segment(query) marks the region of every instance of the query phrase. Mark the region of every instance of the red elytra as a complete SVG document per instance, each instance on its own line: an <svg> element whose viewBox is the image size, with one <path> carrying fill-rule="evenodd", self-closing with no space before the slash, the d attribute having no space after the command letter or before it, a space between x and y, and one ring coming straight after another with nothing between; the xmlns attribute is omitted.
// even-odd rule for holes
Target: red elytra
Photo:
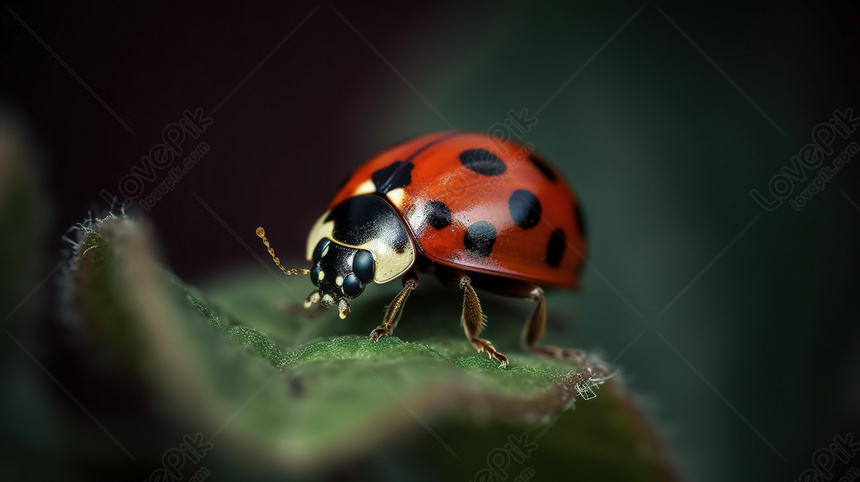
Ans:
<svg viewBox="0 0 860 482"><path fill-rule="evenodd" d="M561 174L531 148L513 142L495 139L484 134L457 132L443 132L419 136L385 150L357 169L339 190L330 204L329 210L349 197L368 191L364 187L376 172L402 160L401 171L412 162L411 180L400 192L396 189L383 194L394 205L409 229L420 253L434 262L454 268L577 290L586 252L586 242L576 194ZM488 256L477 256L463 245L468 227L479 221L486 221L498 232ZM534 213L524 224L527 228L517 225L511 213L511 196L521 190L531 193L539 203L540 214L533 225ZM484 150L504 163L504 171L495 175L489 160L479 158L490 174L482 174L466 167L460 158L462 153L477 149ZM436 230L426 221L430 202L442 202L451 213L451 225Z"/></svg>

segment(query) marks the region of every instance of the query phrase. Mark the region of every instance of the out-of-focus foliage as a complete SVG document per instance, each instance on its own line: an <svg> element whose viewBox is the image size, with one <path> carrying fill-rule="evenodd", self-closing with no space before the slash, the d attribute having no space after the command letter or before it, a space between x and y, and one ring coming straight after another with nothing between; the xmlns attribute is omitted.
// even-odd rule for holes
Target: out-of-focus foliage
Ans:
<svg viewBox="0 0 860 482"><path fill-rule="evenodd" d="M33 280L40 248L39 242L44 220L44 201L37 182L35 153L27 143L21 126L0 105L0 234L0 268L4 272L0 279L0 308L3 316L7 318L22 308L27 309L21 301L32 288L28 282Z"/></svg>

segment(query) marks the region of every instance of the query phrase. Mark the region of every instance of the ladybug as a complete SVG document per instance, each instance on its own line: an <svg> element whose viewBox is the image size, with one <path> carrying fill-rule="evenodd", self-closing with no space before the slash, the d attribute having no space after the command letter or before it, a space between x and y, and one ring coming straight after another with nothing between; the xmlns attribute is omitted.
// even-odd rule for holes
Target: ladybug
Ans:
<svg viewBox="0 0 860 482"><path fill-rule="evenodd" d="M358 168L339 189L327 210L310 229L305 256L313 268L286 270L276 258L262 227L256 231L277 264L287 274L308 274L317 288L305 300L305 308L319 302L325 308L336 306L342 319L351 311L348 300L357 298L371 282L382 284L401 278L403 287L386 310L382 323L369 334L373 342L392 334L401 317L408 297L418 286L418 271L432 273L448 286L464 291L462 323L471 345L506 367L509 360L480 335L486 320L475 288L503 295L528 299L537 303L523 330L524 345L531 351L546 356L584 360L580 351L538 345L545 331L547 309L543 286L577 290L586 252L585 228L576 193L557 170L528 144L524 145L478 133L443 132L419 136L391 147Z"/></svg>

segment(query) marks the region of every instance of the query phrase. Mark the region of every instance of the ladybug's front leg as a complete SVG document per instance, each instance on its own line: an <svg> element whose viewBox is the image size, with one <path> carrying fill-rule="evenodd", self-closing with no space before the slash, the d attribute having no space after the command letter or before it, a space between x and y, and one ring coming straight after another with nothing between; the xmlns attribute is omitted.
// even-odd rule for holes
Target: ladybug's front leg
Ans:
<svg viewBox="0 0 860 482"><path fill-rule="evenodd" d="M401 317L405 303L409 295L418 285L418 278L414 270L409 270L402 278L404 287L395 297L389 305L386 311L384 318L383 323L371 332L370 337L371 341L377 341L382 337L388 335L392 335L394 329L397 325Z"/></svg>
<svg viewBox="0 0 860 482"><path fill-rule="evenodd" d="M505 368L508 364L508 358L496 350L489 341L478 337L484 326L484 319L478 297L472 285L469 277L463 273L459 272L456 274L459 277L458 284L460 288L464 290L464 300L462 317L462 321L466 335L475 348L480 352L487 353L489 357L493 358L500 362L500 367Z"/></svg>

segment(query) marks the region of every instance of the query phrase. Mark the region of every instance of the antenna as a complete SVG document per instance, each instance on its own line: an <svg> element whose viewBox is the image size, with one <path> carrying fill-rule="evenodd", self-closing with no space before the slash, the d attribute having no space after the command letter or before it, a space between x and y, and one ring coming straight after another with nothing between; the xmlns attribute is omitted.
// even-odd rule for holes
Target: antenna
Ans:
<svg viewBox="0 0 860 482"><path fill-rule="evenodd" d="M275 255L274 251L265 235L265 231L263 227L258 227L256 231L257 236L261 238L268 251L276 265L287 275L295 275L300 274L305 275L310 273L310 270L306 269L294 269L288 270L283 267L280 262L279 258Z"/></svg>

